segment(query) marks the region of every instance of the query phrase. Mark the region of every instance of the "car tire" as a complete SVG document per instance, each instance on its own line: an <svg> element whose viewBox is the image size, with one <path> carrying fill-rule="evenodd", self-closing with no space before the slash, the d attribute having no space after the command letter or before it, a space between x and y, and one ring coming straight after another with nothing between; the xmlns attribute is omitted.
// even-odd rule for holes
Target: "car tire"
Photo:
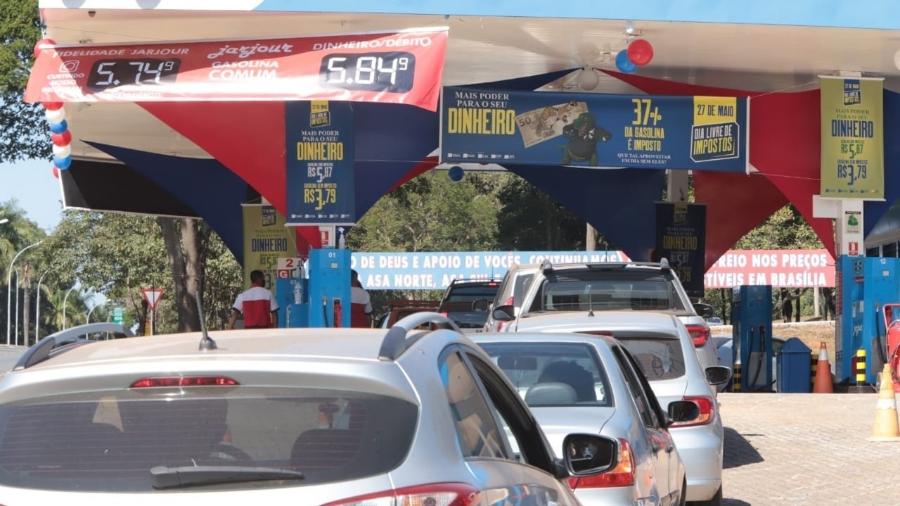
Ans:
<svg viewBox="0 0 900 506"><path fill-rule="evenodd" d="M722 488L721 485L713 497L709 500L689 503L693 506L721 506L723 497Z"/></svg>

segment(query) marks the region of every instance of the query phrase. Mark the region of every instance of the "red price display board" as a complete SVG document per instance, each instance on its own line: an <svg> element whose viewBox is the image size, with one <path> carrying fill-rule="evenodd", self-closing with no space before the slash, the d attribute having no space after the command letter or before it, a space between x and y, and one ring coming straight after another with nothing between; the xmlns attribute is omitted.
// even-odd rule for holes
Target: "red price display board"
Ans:
<svg viewBox="0 0 900 506"><path fill-rule="evenodd" d="M385 33L251 40L159 43L148 44L89 46L43 46L32 70L25 96L27 102L76 102L317 100L380 102L408 104L436 111L448 36L447 28L427 28Z"/></svg>

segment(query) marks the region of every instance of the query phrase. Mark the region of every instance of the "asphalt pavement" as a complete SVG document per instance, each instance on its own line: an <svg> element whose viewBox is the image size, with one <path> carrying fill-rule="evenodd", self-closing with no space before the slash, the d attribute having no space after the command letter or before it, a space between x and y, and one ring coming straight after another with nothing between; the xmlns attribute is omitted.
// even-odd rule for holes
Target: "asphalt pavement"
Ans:
<svg viewBox="0 0 900 506"><path fill-rule="evenodd" d="M720 393L719 397L726 433L723 479L724 504L731 506L748 505L833 505L850 506L900 505L900 442L868 442L875 416L876 394L778 394Z"/></svg>

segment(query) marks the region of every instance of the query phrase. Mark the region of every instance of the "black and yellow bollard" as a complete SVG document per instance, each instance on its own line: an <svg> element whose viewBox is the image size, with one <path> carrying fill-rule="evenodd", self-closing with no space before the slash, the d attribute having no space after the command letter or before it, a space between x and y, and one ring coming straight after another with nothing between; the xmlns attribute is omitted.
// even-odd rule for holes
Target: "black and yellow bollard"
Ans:
<svg viewBox="0 0 900 506"><path fill-rule="evenodd" d="M811 353L810 372L810 392L812 392L814 386L816 373L818 364L818 353Z"/></svg>
<svg viewBox="0 0 900 506"><path fill-rule="evenodd" d="M734 365L732 377L732 392L741 392L741 363L737 361Z"/></svg>
<svg viewBox="0 0 900 506"><path fill-rule="evenodd" d="M873 391L867 383L866 364L866 350L861 348L857 351L853 360L855 375L855 381L851 392L860 393L870 393Z"/></svg>

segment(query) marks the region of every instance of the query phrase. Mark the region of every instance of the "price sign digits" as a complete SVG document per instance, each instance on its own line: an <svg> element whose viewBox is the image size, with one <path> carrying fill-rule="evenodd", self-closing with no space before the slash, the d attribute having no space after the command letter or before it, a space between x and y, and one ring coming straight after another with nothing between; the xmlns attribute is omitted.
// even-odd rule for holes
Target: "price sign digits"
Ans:
<svg viewBox="0 0 900 506"><path fill-rule="evenodd" d="M320 70L320 83L324 86L330 88L340 88L350 90L381 91L395 93L404 93L410 91L413 86L415 67L415 55L407 52L380 52L378 53L352 54L333 54L325 56L321 61Z"/></svg>
<svg viewBox="0 0 900 506"><path fill-rule="evenodd" d="M102 60L95 62L88 77L88 87L95 90L127 85L154 85L159 84L163 81L172 81L176 78L181 61L177 59L156 59L120 60Z"/></svg>

